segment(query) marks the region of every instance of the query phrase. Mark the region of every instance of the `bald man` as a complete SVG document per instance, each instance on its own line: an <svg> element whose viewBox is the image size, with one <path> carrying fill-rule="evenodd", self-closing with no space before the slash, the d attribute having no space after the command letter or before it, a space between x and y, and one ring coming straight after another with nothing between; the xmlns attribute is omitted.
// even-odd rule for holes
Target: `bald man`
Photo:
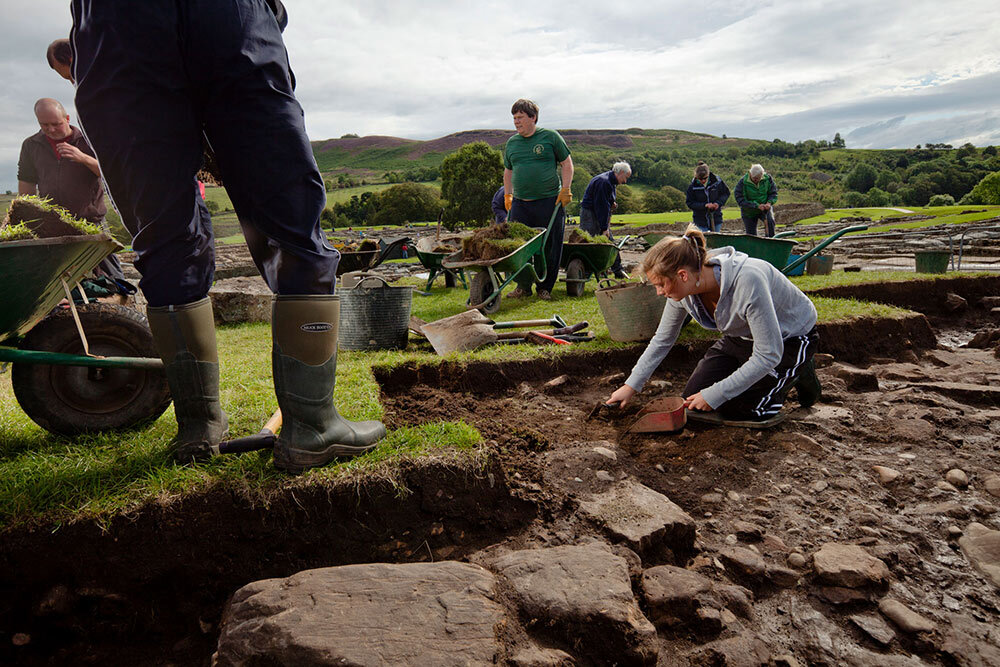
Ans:
<svg viewBox="0 0 1000 667"><path fill-rule="evenodd" d="M104 201L104 190L97 159L91 146L78 128L71 125L69 115L58 100L43 97L34 104L34 111L41 130L23 141L18 166L18 194L23 195L37 195L48 198L77 217L101 226L107 211ZM124 277L117 258L113 255L101 262L95 273L120 282Z"/></svg>

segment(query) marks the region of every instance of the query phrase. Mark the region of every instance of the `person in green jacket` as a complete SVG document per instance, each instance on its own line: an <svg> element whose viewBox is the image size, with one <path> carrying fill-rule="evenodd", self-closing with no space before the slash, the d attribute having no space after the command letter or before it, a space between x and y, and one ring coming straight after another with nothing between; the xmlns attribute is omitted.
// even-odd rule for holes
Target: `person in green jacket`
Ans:
<svg viewBox="0 0 1000 667"><path fill-rule="evenodd" d="M745 226L746 234L757 236L758 221L762 219L766 222L766 237L773 237L775 233L775 223L772 211L773 204L777 202L777 189L773 179L760 164L753 164L745 175L738 181L734 191L735 199L741 210L741 216Z"/></svg>

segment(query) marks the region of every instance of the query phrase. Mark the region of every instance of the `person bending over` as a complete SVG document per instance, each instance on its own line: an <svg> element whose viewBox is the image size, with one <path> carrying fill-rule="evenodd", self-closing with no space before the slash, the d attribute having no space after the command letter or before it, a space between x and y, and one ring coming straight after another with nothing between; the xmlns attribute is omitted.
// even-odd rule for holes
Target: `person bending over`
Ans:
<svg viewBox="0 0 1000 667"><path fill-rule="evenodd" d="M800 404L807 407L819 399L820 389L812 361L818 341L816 310L809 298L769 263L727 247L707 251L704 234L692 224L682 237L665 237L648 251L642 262L642 270L660 295L668 298L657 330L623 386L613 392L607 402L625 406L637 394L670 351L688 313L703 327L723 334L699 362L684 389L685 405L689 410L716 411L727 420L767 421L779 413L788 390L796 385Z"/></svg>

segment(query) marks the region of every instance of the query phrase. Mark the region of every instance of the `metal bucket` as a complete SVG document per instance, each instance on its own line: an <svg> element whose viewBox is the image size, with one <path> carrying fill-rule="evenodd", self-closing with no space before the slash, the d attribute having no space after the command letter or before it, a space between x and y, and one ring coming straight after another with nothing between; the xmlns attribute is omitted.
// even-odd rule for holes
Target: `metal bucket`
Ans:
<svg viewBox="0 0 1000 667"><path fill-rule="evenodd" d="M915 270L919 273L946 273L951 255L950 251L917 251L915 254Z"/></svg>
<svg viewBox="0 0 1000 667"><path fill-rule="evenodd" d="M806 260L806 273L809 275L831 275L833 267L833 256L829 255L815 255Z"/></svg>
<svg viewBox="0 0 1000 667"><path fill-rule="evenodd" d="M667 299L656 294L656 289L653 285L641 283L621 283L595 291L595 295L612 339L619 342L648 341L654 334L661 318Z"/></svg>
<svg viewBox="0 0 1000 667"><path fill-rule="evenodd" d="M412 286L391 286L380 276L368 275L360 278L354 287L339 290L341 313L339 336L339 349L350 350L405 349L408 343L408 325L410 317L413 290Z"/></svg>

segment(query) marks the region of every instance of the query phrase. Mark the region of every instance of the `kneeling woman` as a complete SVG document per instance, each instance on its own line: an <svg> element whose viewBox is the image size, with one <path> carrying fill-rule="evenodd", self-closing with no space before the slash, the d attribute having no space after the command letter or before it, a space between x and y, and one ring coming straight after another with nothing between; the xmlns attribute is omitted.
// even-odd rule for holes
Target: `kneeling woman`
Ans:
<svg viewBox="0 0 1000 667"><path fill-rule="evenodd" d="M668 297L658 329L626 381L607 401L624 406L638 393L674 345L688 313L705 328L725 334L707 352L688 381L683 394L687 409L716 412L725 420L764 422L778 415L788 390L795 384L800 404L810 405L818 399L820 387L811 362L819 339L816 330L817 312L810 299L771 264L728 247L707 251L703 233L691 224L683 237L668 237L655 244L643 258L642 270L661 296Z"/></svg>

